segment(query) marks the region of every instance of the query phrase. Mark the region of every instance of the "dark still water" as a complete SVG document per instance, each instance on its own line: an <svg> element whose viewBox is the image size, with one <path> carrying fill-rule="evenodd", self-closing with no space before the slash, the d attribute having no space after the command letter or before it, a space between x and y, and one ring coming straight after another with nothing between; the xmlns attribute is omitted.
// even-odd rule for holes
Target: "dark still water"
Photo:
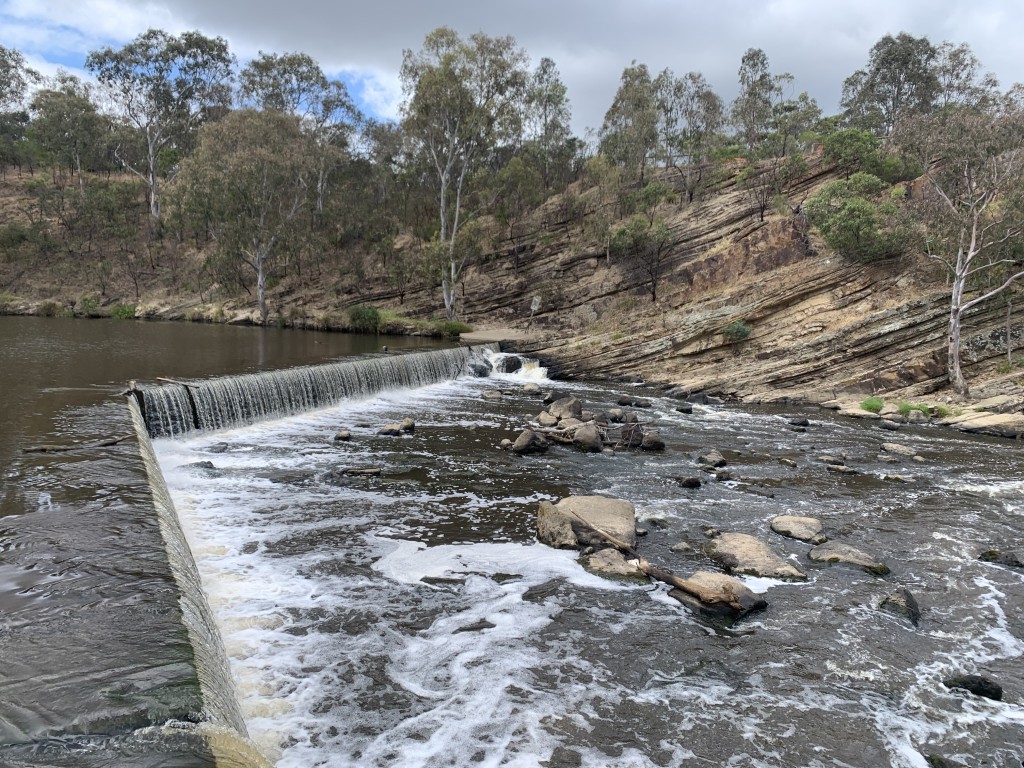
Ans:
<svg viewBox="0 0 1024 768"><path fill-rule="evenodd" d="M133 432L123 398L117 396L130 379L148 383L157 377L188 379L321 362L343 356L378 351L383 342L394 348L433 347L434 341L206 325L0 317L0 765L205 765L210 757L185 738L161 736L159 750L143 729L194 716L201 707L191 673L193 651L182 625L177 594L152 510L151 492L134 438L106 447L55 453L23 453L23 449L47 444L68 445L115 438Z"/></svg>

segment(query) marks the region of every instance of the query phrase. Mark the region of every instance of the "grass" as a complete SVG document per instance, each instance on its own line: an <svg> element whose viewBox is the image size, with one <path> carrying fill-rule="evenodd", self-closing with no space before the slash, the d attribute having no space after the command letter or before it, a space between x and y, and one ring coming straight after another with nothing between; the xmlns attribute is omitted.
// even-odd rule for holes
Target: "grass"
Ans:
<svg viewBox="0 0 1024 768"><path fill-rule="evenodd" d="M136 306L133 304L116 304L111 311L111 317L115 319L126 320L135 319L136 315Z"/></svg>
<svg viewBox="0 0 1024 768"><path fill-rule="evenodd" d="M875 396L871 396L865 399L860 403L862 410L874 413L879 413L882 409L884 405L884 402L882 398Z"/></svg>

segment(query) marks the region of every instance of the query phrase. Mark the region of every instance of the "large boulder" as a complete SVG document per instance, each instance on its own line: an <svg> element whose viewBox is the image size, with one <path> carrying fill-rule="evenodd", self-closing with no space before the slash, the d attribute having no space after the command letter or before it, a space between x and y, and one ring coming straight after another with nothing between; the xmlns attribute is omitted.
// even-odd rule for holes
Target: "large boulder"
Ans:
<svg viewBox="0 0 1024 768"><path fill-rule="evenodd" d="M560 420L567 418L574 418L579 419L582 414L582 403L578 398L569 396L553 402L549 405L548 412Z"/></svg>
<svg viewBox="0 0 1024 768"><path fill-rule="evenodd" d="M500 358L496 361L495 366L496 370L501 373L514 373L520 370L523 366L523 362L521 358L515 355L508 355Z"/></svg>
<svg viewBox="0 0 1024 768"><path fill-rule="evenodd" d="M824 563L837 563L850 565L861 568L876 575L887 575L890 571L889 567L871 555L849 545L834 541L822 544L811 549L808 555L812 561Z"/></svg>
<svg viewBox="0 0 1024 768"><path fill-rule="evenodd" d="M767 608L767 603L762 597L751 590L739 580L729 575L708 571L699 571L678 582L678 586L669 592L670 596L705 613L733 618L739 618L754 610Z"/></svg>
<svg viewBox="0 0 1024 768"><path fill-rule="evenodd" d="M1009 550L991 549L984 552L979 556L979 560L1018 569L1024 569L1024 550L1019 550L1015 551Z"/></svg>
<svg viewBox="0 0 1024 768"><path fill-rule="evenodd" d="M705 466L718 468L727 466L727 461L719 451L715 449L709 449L697 457L697 463Z"/></svg>
<svg viewBox="0 0 1024 768"><path fill-rule="evenodd" d="M654 430L648 430L643 433L640 449L646 451L657 452L666 450L666 444L663 438Z"/></svg>
<svg viewBox="0 0 1024 768"><path fill-rule="evenodd" d="M620 449L637 448L642 445L644 437L643 431L639 424L627 424L622 427L620 434L620 438L615 445L615 449Z"/></svg>
<svg viewBox="0 0 1024 768"><path fill-rule="evenodd" d="M943 680L943 684L948 688L965 690L975 695L1001 702L1003 695L1003 689L999 684L986 677L975 675L957 675Z"/></svg>
<svg viewBox="0 0 1024 768"><path fill-rule="evenodd" d="M604 548L583 559L581 563L585 569L600 576L615 580L647 584L650 579L640 570L635 561L629 561L617 550L613 548Z"/></svg>
<svg viewBox="0 0 1024 768"><path fill-rule="evenodd" d="M559 423L559 419L546 411L543 411L538 415L537 420L538 424L542 427L554 427Z"/></svg>
<svg viewBox="0 0 1024 768"><path fill-rule="evenodd" d="M583 452L598 453L603 450L603 439L601 433L593 422L590 422L577 427L573 433L572 441L574 446Z"/></svg>
<svg viewBox="0 0 1024 768"><path fill-rule="evenodd" d="M481 378L485 378L491 375L493 368L490 362L483 358L477 357L472 357L466 364L467 369L474 377Z"/></svg>
<svg viewBox="0 0 1024 768"><path fill-rule="evenodd" d="M771 522L771 529L778 534L801 541L816 544L826 543L827 539L823 532L823 524L815 518L789 515L781 515L774 518Z"/></svg>
<svg viewBox="0 0 1024 768"><path fill-rule="evenodd" d="M513 443L512 448L512 452L522 455L541 453L545 452L549 446L548 441L540 434L526 428Z"/></svg>
<svg viewBox="0 0 1024 768"><path fill-rule="evenodd" d="M916 627L920 621L921 612L918 604L912 593L904 587L900 587L881 601L879 609L907 619Z"/></svg>
<svg viewBox="0 0 1024 768"><path fill-rule="evenodd" d="M566 515L558 511L550 501L542 499L539 503L537 518L537 537L540 542L554 548L565 549L576 549L580 546L578 540L572 528L570 520Z"/></svg>
<svg viewBox="0 0 1024 768"><path fill-rule="evenodd" d="M635 508L631 502L602 496L571 496L561 500L556 504L541 500L538 512L538 540L555 547L560 545L550 543L541 532L541 520L543 516L545 531L556 527L555 517L561 516L568 522L579 546L584 547L588 546L607 547L611 542L594 529L598 529L633 550L637 543ZM557 530L562 530L559 522Z"/></svg>
<svg viewBox="0 0 1024 768"><path fill-rule="evenodd" d="M731 573L796 581L807 579L806 574L790 562L779 556L761 541L750 535L737 533L722 533L706 544L706 551L713 561Z"/></svg>

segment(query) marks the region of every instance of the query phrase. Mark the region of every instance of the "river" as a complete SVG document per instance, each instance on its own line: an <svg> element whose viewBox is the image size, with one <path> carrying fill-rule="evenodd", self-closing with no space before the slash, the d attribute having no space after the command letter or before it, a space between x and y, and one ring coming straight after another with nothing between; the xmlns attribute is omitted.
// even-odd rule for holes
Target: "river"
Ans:
<svg viewBox="0 0 1024 768"><path fill-rule="evenodd" d="M562 446L536 457L518 457L496 447L540 411L540 401L521 392L527 378L554 387L536 370L383 392L291 417L153 441L227 651L237 698L251 739L280 766L731 766L769 768L844 766L924 768L928 754L959 764L1019 768L1024 760L1024 573L977 559L989 547L1019 548L1024 540L1024 469L1016 443L909 425L896 434L822 411L696 405L689 415L654 390L642 417L656 423L668 446L664 453L584 455ZM111 687L127 699L142 692L146 668L163 670L154 696L163 703L175 652L123 625L146 601L166 600L169 578L152 562L137 571L117 566L126 534L141 541L147 528L130 514L144 480L123 470L133 448L124 445L73 455L14 455L26 443L109 437L116 393L126 379L189 378L327 358L343 352L316 348L345 337L322 336L299 354L304 334L181 326L163 347L126 344L122 353L92 347L93 368L36 357L55 377L16 375L4 380L21 412L3 432L5 517L0 518L4 608L3 659L13 650L28 684L1 668L0 703L9 755L33 766L29 744L80 739L87 708L109 712ZM597 492L636 503L647 559L683 574L711 566L702 549L706 527L756 534L808 572L806 584L747 579L770 606L731 626L700 618L656 586L627 586L590 576L570 554L536 545L532 529L538 500ZM807 561L808 546L770 533L768 522L779 513L820 517L830 537L876 554L892 568L888 576ZM686 489L677 480L702 475L693 458L708 446L721 449L737 479ZM1001 703L946 688L941 681L956 673L983 674L1004 686ZM923 609L919 627L876 606L899 585L911 589ZM623 387L561 382L596 409L613 407ZM125 337L167 326L72 323L68 333L95 324L116 348ZM93 681L105 639L136 650ZM145 718L98 718L106 735L158 720L160 707L149 706ZM28 346L2 366L40 349L28 340L49 326L18 319L12 338ZM225 356L188 363L206 335L224 331ZM380 425L407 417L416 420L416 431L401 437L377 436ZM819 456L843 454L856 474L831 473ZM287 360L252 351L282 333ZM892 460L881 443L898 441L921 457ZM113 510L121 517L120 541L95 520ZM71 593L78 596L78 634L65 635ZM381 468L378 476L344 475L348 467ZM811 419L806 433L789 429L792 415ZM497 385L507 394L497 403L480 396ZM99 739L101 757L122 748ZM149 612L150 632L174 633L158 623ZM349 443L332 440L339 428L351 431ZM61 386L71 393L62 405L52 391ZM79 344L53 342L62 355Z"/></svg>

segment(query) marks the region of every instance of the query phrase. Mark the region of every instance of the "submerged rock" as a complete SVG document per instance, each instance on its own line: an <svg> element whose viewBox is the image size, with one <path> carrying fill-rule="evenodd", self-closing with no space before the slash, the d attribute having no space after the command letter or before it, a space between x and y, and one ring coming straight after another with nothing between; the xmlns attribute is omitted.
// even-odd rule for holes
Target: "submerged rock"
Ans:
<svg viewBox="0 0 1024 768"><path fill-rule="evenodd" d="M380 429L376 434L383 436L399 436L404 433L399 423L389 423Z"/></svg>
<svg viewBox="0 0 1024 768"><path fill-rule="evenodd" d="M990 679L979 675L956 675L944 680L943 684L948 688L965 690L977 696L997 701L1002 701L1003 693L1002 687Z"/></svg>
<svg viewBox="0 0 1024 768"><path fill-rule="evenodd" d="M1024 552L1020 551L1007 551L996 549L991 549L982 553L979 557L980 561L995 563L1001 565L1018 569L1024 569Z"/></svg>
<svg viewBox="0 0 1024 768"><path fill-rule="evenodd" d="M908 619L916 628L920 620L921 612L917 602L912 593L904 587L900 587L881 601L879 609Z"/></svg>
<svg viewBox="0 0 1024 768"><path fill-rule="evenodd" d="M815 547L809 552L809 556L812 561L826 563L838 563L856 566L876 575L886 575L891 571L887 566L876 558L863 551L846 544L832 541Z"/></svg>
<svg viewBox="0 0 1024 768"><path fill-rule="evenodd" d="M701 478L697 477L687 477L683 478L677 478L677 482L682 488L689 489L698 489L702 487L703 482Z"/></svg>
<svg viewBox="0 0 1024 768"><path fill-rule="evenodd" d="M594 529L598 529L633 550L637 544L635 508L631 502L603 496L571 496L561 500L556 504L541 500L538 510L538 539L543 543L564 548L565 544L551 543L547 532L551 531L557 534L555 541L564 541L570 539L564 532L564 525L568 524L576 542L579 547L593 546L605 548L611 543Z"/></svg>
<svg viewBox="0 0 1024 768"><path fill-rule="evenodd" d="M734 573L787 580L806 580L806 574L796 566L779 556L764 543L750 535L737 533L721 533L706 545L707 554L719 565L729 572Z"/></svg>
<svg viewBox="0 0 1024 768"><path fill-rule="evenodd" d="M826 543L827 539L823 532L823 524L815 518L789 515L781 515L774 518L770 525L772 530L781 535L798 540L814 544Z"/></svg>
<svg viewBox="0 0 1024 768"><path fill-rule="evenodd" d="M767 608L767 601L744 585L740 580L728 575L709 571L698 571L680 582L678 587L668 592L670 596L703 612L718 616L724 615L737 619L752 611Z"/></svg>

